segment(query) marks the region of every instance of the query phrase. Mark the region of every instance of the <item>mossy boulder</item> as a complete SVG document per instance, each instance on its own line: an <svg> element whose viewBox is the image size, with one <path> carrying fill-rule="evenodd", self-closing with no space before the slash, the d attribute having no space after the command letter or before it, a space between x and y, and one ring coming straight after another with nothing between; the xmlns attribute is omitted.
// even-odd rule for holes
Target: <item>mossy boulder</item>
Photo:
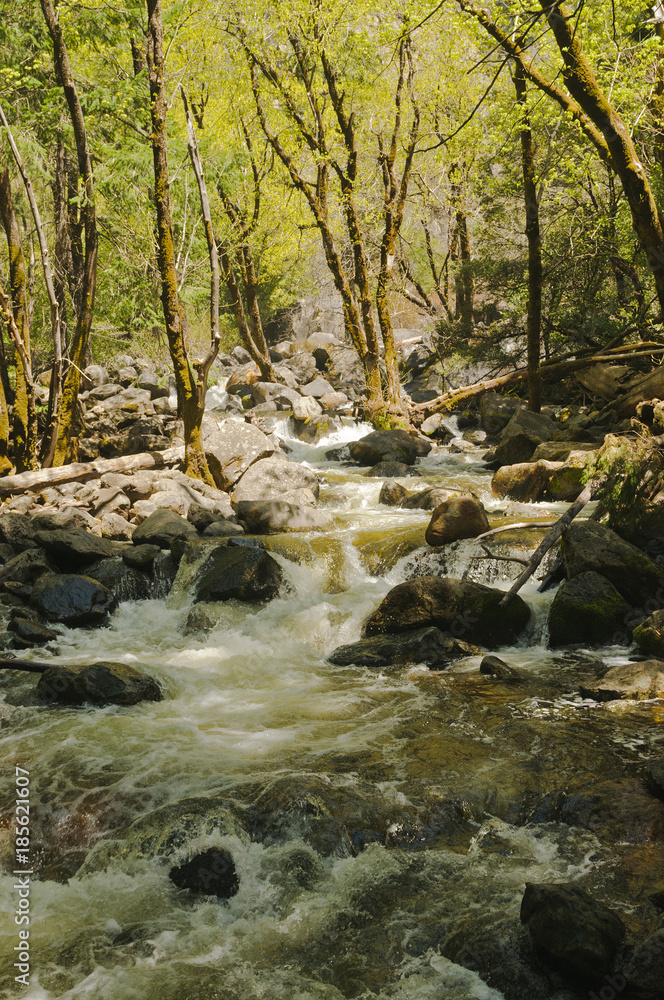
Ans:
<svg viewBox="0 0 664 1000"><path fill-rule="evenodd" d="M530 621L530 608L518 595L506 606L500 606L504 592L471 581L431 576L421 576L398 585L391 590L364 624L363 635L367 637L383 634L400 634L408 630L433 626L448 632L456 638L488 647L512 643Z"/></svg>
<svg viewBox="0 0 664 1000"><path fill-rule="evenodd" d="M562 583L556 594L549 613L550 646L557 646L579 643L627 644L632 633L627 624L633 610L613 585L597 572L589 571Z"/></svg>
<svg viewBox="0 0 664 1000"><path fill-rule="evenodd" d="M572 523L562 539L562 554L567 578L571 579L591 570L609 580L625 599L633 606L644 603L654 597L662 581L662 572L644 552L623 539L609 528L594 521L586 520Z"/></svg>
<svg viewBox="0 0 664 1000"><path fill-rule="evenodd" d="M643 651L655 657L664 659L664 610L658 610L639 624L633 631L633 639Z"/></svg>

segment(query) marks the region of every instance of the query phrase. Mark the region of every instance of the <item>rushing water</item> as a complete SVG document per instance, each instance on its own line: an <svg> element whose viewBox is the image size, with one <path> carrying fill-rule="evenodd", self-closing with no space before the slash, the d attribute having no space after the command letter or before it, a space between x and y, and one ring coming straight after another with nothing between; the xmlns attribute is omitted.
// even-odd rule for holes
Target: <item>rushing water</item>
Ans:
<svg viewBox="0 0 664 1000"><path fill-rule="evenodd" d="M35 878L31 895L31 986L15 988L12 951L16 942L14 878L2 877L2 911L9 916L0 932L0 996L127 1000L337 1000L352 996L404 1000L547 1000L577 996L562 987L544 989L523 959L518 912L525 882L577 881L630 914L635 932L648 924L638 901L654 872L664 871L662 852L651 841L648 815L639 819L611 797L661 745L659 704L598 706L579 699L577 683L603 663L623 661L625 649L552 653L546 646L546 613L551 597L530 584L523 592L535 614L522 644L498 653L530 676L524 685L509 686L479 674L477 656L435 673L421 666L384 672L331 666L325 657L338 645L359 639L362 621L394 584L420 571L470 576L505 588L521 567L483 559L472 541L427 554L422 548L429 513L379 506L380 480L364 478L363 471L324 460L325 451L370 430L350 425L317 446L303 445L280 426L295 459L316 467L322 482L320 505L335 516L332 531L269 539L288 581L280 598L260 607L235 602L192 608L182 579L169 599L122 603L106 629L63 631L56 657L68 662L105 658L143 665L163 684L166 700L125 709L44 709L29 706L30 675L4 675L0 705L4 767L0 849L5 871L12 872L13 765L30 769ZM411 490L434 484L476 493L490 509L493 524L555 519L560 506L497 504L478 454L458 455L443 447L417 466L420 476L401 481ZM230 849L240 875L239 893L226 903L177 889L167 877L170 866L213 844ZM494 551L513 556L540 540L542 528L506 533ZM594 806L583 809L588 786L595 788Z"/></svg>

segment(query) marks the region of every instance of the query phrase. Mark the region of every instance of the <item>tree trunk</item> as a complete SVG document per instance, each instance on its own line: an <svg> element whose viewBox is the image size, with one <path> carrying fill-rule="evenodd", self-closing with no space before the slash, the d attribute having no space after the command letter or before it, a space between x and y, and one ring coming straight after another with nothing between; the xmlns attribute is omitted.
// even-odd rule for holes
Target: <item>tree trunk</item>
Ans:
<svg viewBox="0 0 664 1000"><path fill-rule="evenodd" d="M521 66L517 63L514 76L514 81L521 118L520 132L526 220L526 233L528 245L528 286L527 331L528 395L529 409L537 414L541 408L541 388L540 365L541 341L542 287L543 278L539 208L535 168L535 146L529 122L526 103L527 97L526 77Z"/></svg>
<svg viewBox="0 0 664 1000"><path fill-rule="evenodd" d="M575 19L562 3L539 0L552 30L564 62L563 76L568 90L588 118L602 133L609 147L611 162L620 179L631 211L633 225L641 247L645 253L654 278L659 304L664 314L664 228L652 189L627 127L600 87L589 63L577 34Z"/></svg>
<svg viewBox="0 0 664 1000"><path fill-rule="evenodd" d="M0 378L0 477L4 477L11 473L13 469L12 463L9 457L9 435L10 431L8 407L4 384L4 380Z"/></svg>
<svg viewBox="0 0 664 1000"><path fill-rule="evenodd" d="M72 123L76 146L78 169L82 187L80 194L80 210L85 238L85 246L79 311L69 353L69 364L64 380L53 464L60 465L76 456L78 443L75 433L75 422L81 375L88 354L96 287L98 241L94 197L93 173L83 113L71 70L68 54L57 15L51 0L39 0L53 44L56 73L63 87Z"/></svg>
<svg viewBox="0 0 664 1000"><path fill-rule="evenodd" d="M25 263L19 226L14 207L9 171L6 167L0 176L0 213L7 238L9 259L9 277L13 318L26 356L30 358L30 331L28 313ZM37 420L34 396L34 387L29 388L28 382L32 383L31 372L26 372L22 356L17 349L15 353L15 365L16 379L14 399L12 428L13 458L18 472L33 469L36 465Z"/></svg>
<svg viewBox="0 0 664 1000"><path fill-rule="evenodd" d="M213 480L208 468L202 442L201 428L204 411L204 400L197 391L196 379L188 358L185 342L186 317L179 299L170 200L166 121L167 106L163 80L164 60L161 0L147 0L148 22L148 57L154 177L155 181L155 202L157 221L157 256L162 285L161 297L169 349L174 368L179 413L184 422L185 450L185 470L187 474L212 484Z"/></svg>

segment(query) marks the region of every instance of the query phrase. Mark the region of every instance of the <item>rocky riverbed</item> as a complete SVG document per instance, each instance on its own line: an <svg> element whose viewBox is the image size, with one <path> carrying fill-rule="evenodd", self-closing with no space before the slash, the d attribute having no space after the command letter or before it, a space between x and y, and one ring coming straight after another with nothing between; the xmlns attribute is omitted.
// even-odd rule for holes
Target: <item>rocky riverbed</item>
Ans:
<svg viewBox="0 0 664 1000"><path fill-rule="evenodd" d="M353 399L324 398L341 390L333 370L312 354L288 386L255 389L238 358L229 362L206 422L206 446L216 486L207 488L170 467L86 476L13 496L0 511L3 657L43 665L43 672L2 669L0 713L6 762L2 815L11 816L14 763L30 770L32 807L32 979L35 997L293 998L573 1000L607 989L653 999L660 996L664 817L661 728L664 675L659 554L631 545L591 519L576 524L506 611L497 604L574 492L574 455L600 446L607 430L584 413L553 407L537 426L508 399L486 396L482 411L432 421L420 434L374 432L352 418ZM150 387L136 365L127 387L97 372L98 384L133 394L132 424L168 414L158 374ZM121 428L124 445L90 444L88 458L106 460L177 443L177 424L164 421L156 443ZM504 493L497 474L526 464L540 485L552 469L568 485ZM2 990L13 996L12 927L2 930ZM8 823L0 841L4 870L12 871L13 838ZM559 560L561 583L541 594L537 587ZM84 398L87 427L96 420L99 394ZM3 908L13 909L13 879L2 881ZM321 412L297 417L296 406L315 399ZM108 408L115 428L126 404Z"/></svg>

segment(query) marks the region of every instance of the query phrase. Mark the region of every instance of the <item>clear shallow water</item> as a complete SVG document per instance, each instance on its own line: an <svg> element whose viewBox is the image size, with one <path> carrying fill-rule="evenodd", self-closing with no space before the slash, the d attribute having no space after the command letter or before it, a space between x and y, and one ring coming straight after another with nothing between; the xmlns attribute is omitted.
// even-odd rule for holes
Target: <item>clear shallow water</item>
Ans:
<svg viewBox="0 0 664 1000"><path fill-rule="evenodd" d="M526 881L577 881L632 914L635 932L648 923L638 895L664 867L651 816L615 802L616 786L596 792L596 806L584 812L583 795L598 783L632 781L642 760L661 752L661 705L597 706L578 697L578 683L603 662L622 662L625 649L552 653L546 646L546 614L551 595L538 595L533 583L522 592L535 613L521 644L498 652L529 675L524 685L507 686L478 674L479 657L471 657L438 674L419 666L391 671L333 667L325 658L337 645L358 640L363 620L392 586L416 572L468 575L506 589L519 566L473 559L475 544L466 541L439 554L421 550L428 514L379 506L380 483L323 456L336 437L317 446L294 444L293 457L316 468L323 480L320 503L336 518L332 532L269 539L289 582L280 598L261 608L233 602L213 606L204 630L182 586L166 600L122 604L105 630L64 630L57 654L64 660L114 659L145 666L165 688L165 701L129 709L49 710L21 704L35 680L21 674L1 678L0 723L4 761L0 856L6 872L12 871L10 816L15 762L31 769L35 879L32 886L32 976L30 988L15 994L10 956L16 937L10 918L0 928L0 995L35 998L153 998L180 1000L376 997L380 1000L533 1000L576 995L541 987L517 953L518 909ZM476 492L492 509L492 524L547 519L557 512L543 504L507 517L490 496L490 478L475 455L453 456L445 448L418 465L421 476L402 480L410 490L435 485ZM240 874L239 894L224 903L177 890L167 877L170 866L213 844L229 848ZM505 537L496 552L523 552L540 528ZM0 907L9 915L15 906L12 876L0 880ZM156 854L138 847L146 831L166 837ZM368 429L347 426L344 441Z"/></svg>

